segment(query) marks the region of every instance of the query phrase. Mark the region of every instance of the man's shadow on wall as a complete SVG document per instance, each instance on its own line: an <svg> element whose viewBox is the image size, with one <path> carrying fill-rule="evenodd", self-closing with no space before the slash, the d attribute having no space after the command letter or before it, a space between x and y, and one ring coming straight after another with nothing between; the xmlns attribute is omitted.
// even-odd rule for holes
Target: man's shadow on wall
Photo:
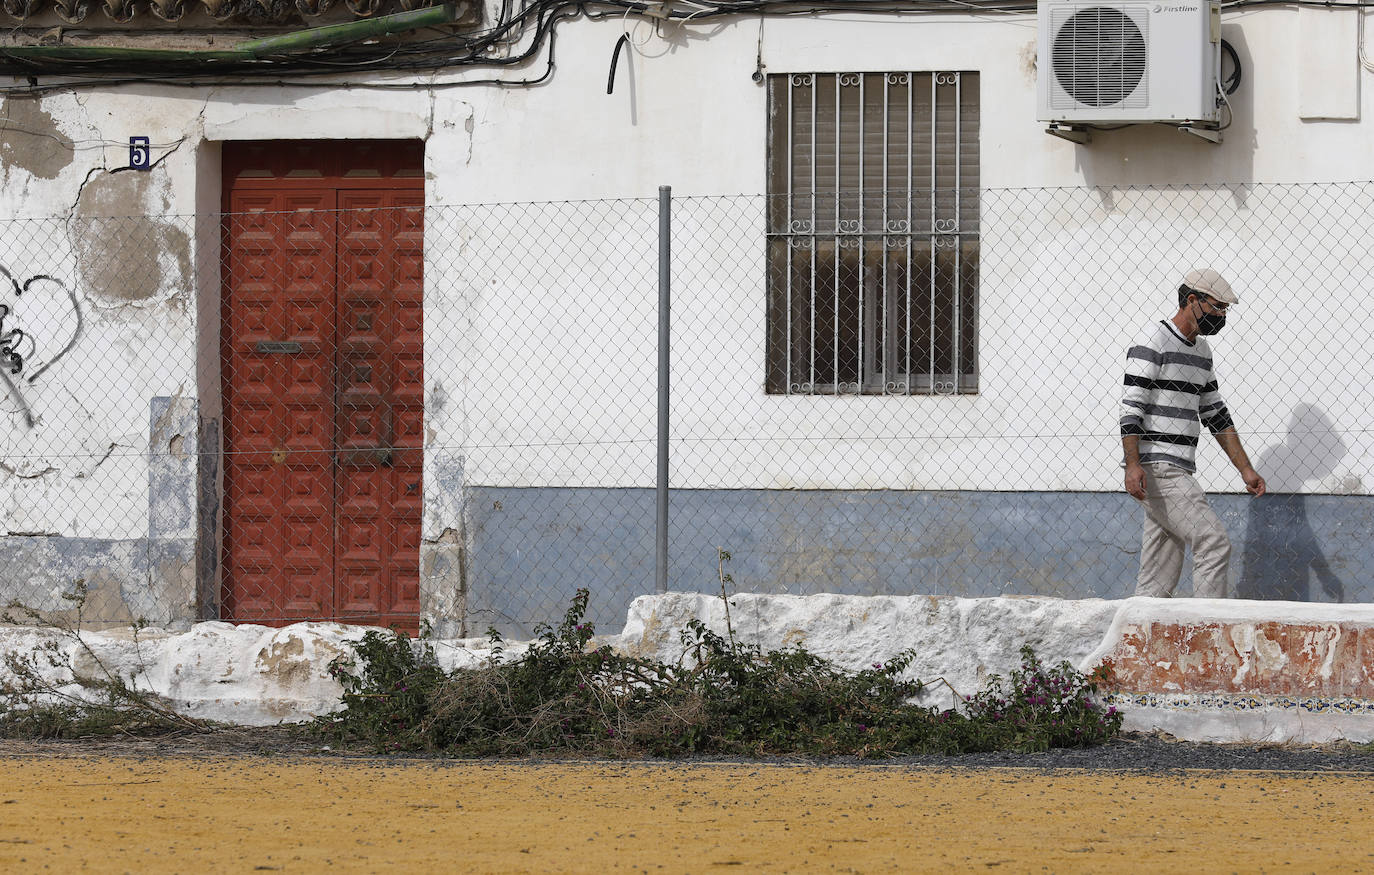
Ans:
<svg viewBox="0 0 1374 875"><path fill-rule="evenodd" d="M1306 482L1331 475L1349 451L1346 444L1322 410L1306 402L1293 408L1284 442L1263 452L1256 467L1265 476L1271 492L1248 503L1248 517L1237 596L1248 599L1313 601L1310 584L1313 574L1326 596L1338 602L1344 600L1344 584L1331 570L1308 519L1307 495L1300 491Z"/></svg>

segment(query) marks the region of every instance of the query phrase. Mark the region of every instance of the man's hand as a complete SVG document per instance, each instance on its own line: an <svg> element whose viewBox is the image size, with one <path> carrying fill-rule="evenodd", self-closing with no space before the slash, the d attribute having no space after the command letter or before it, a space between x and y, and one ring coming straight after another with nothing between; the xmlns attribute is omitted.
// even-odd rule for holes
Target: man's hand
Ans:
<svg viewBox="0 0 1374 875"><path fill-rule="evenodd" d="M1266 491L1265 481L1254 469L1242 446L1239 436L1234 427L1227 427L1214 435L1217 440L1241 476L1249 493L1256 497L1264 495Z"/></svg>
<svg viewBox="0 0 1374 875"><path fill-rule="evenodd" d="M1146 492L1145 486L1146 476L1142 465L1138 463L1128 463L1125 470L1125 491L1136 499L1144 500ZM1263 490L1263 481L1260 480L1261 488Z"/></svg>

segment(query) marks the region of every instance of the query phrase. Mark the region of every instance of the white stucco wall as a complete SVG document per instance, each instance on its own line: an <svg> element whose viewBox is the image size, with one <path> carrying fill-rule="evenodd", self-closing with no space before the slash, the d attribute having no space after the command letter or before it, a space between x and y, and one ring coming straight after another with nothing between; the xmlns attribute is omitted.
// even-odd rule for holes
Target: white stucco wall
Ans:
<svg viewBox="0 0 1374 875"><path fill-rule="evenodd" d="M1223 33L1242 53L1247 84L1234 96L1235 119L1220 146L1161 127L1102 132L1085 148L1046 135L1034 119L1034 18L885 21L784 19L764 23L761 50L766 72L909 69L977 69L982 83L981 175L985 193L980 331L980 395L956 398L777 398L763 393L765 324L763 246L737 242L762 226L759 203L693 201L692 195L762 191L765 156L765 90L751 81L759 39L758 22L740 22L706 38L669 46L653 37L622 73L615 96L601 92L614 28L570 27L553 88L471 95L471 140L438 202L482 203L653 196L656 183L672 183L676 197L674 485L685 487L1116 490L1116 398L1122 352L1144 322L1169 312L1180 273L1199 262L1221 267L1244 295L1244 305L1215 345L1225 391L1255 459L1282 449L1299 399L1322 410L1348 441L1343 454L1318 473L1293 463L1266 472L1278 489L1364 493L1371 452L1362 412L1374 400L1360 380L1330 379L1330 350L1359 350L1369 307L1359 283L1370 267L1363 216L1325 215L1343 196L1339 189L1314 190L1310 209L1289 189L1281 201L1226 187L1181 194L1170 186L1339 181L1364 178L1372 141L1363 125L1303 119L1296 13L1273 10L1227 17ZM498 485L647 486L653 482L653 256L629 259L625 250L652 246L652 202L631 208L478 207L462 214L460 238L476 257L449 261L472 292L459 300L476 341L433 360L463 364L445 393L464 414L431 422L444 443L475 448L466 458L469 482ZM1293 293L1316 286L1342 315L1292 320ZM1215 446L1202 447L1204 482L1212 490L1240 489ZM1163 191L1057 195L1040 187L1153 186ZM521 119L518 136L505 132L497 117ZM1052 233L1018 233L1020 222ZM564 160L548 160L554 142Z"/></svg>
<svg viewBox="0 0 1374 875"><path fill-rule="evenodd" d="M1329 242L1363 240L1371 228L1325 228L1327 189L1296 225L1292 206L1224 187L1183 196L1171 186L1338 182L1368 177L1374 150L1363 88L1354 88L1358 119L1320 121L1309 55L1333 51L1355 66L1354 18L1303 28L1296 10L1265 9L1224 16L1223 32L1246 64L1233 123L1219 146L1161 127L1099 132L1088 147L1047 136L1035 119L1034 16L746 18L653 29L630 22L636 50L622 57L614 95L605 94L607 69L622 21L561 24L556 69L549 83L535 88L453 87L492 71L438 75L395 90L267 87L97 89L46 97L35 105L73 146L69 161L50 177L9 159L0 186L0 209L13 218L58 217L50 233L15 243L38 226L12 222L2 262L18 277L50 272L76 290L85 320L79 346L31 389L38 428L27 428L13 397L4 402L11 426L0 439L0 502L7 531L117 538L147 533L150 399L181 396L215 410L216 231L191 217L215 207L218 144L233 139L423 137L427 170L426 363L430 457L425 537L437 539L461 519L458 498L432 478L437 466L462 466L468 484L646 486L653 484L654 198L658 184L672 184L676 202L675 486L742 487L1116 490L1115 396L1121 352L1142 322L1166 311L1179 273L1200 261L1222 267L1240 290L1245 304L1216 345L1224 387L1255 458L1282 445L1294 409L1273 399L1301 397L1321 408L1348 440L1337 463L1316 475L1293 464L1276 479L1290 489L1365 493L1374 449L1364 413L1374 401L1367 381L1328 378L1366 365L1368 248ZM765 89L750 78L761 60L763 72L976 69L981 79L980 177L985 193L980 321L980 395L936 398L784 398L765 396L762 214L758 201L709 202L690 198L765 191ZM75 261L80 236L71 219L101 209L157 217L152 230L183 235L191 268L160 260L161 283L134 301L94 287ZM1151 186L1198 218L1183 220L1127 208L1153 192L1066 196L1059 216L1029 195L1021 212L1009 207L1031 188ZM158 165L150 174L120 173L130 134L149 135ZM1208 488L1237 490L1214 447L1202 449ZM1330 301L1330 316L1293 316L1293 293L1318 293ZM1050 237L1018 233L1021 218L1054 229ZM589 234L594 248L549 245ZM543 62L499 75L536 78ZM636 204L560 202L642 197ZM82 198L105 185L110 196L82 206Z"/></svg>

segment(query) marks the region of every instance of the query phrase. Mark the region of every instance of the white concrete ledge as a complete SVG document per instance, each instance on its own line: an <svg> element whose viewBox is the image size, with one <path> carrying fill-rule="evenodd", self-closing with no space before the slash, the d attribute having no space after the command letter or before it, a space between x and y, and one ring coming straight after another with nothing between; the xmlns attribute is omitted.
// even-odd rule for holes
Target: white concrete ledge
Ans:
<svg viewBox="0 0 1374 875"><path fill-rule="evenodd" d="M940 677L961 694L970 696L984 685L991 674L1005 676L1020 664L1019 648L1028 643L1045 662L1080 664L1099 646L1122 602L1096 599L1069 600L1041 597L968 598L920 596L760 595L742 594L731 597L731 622L738 640L767 649L799 645L847 670L858 670L882 663L908 648L917 654L908 673L927 682ZM725 633L725 603L716 595L671 593L637 598L632 604L618 645L632 653L672 662L683 652L678 633L692 619L699 619L716 632ZM932 703L950 704L947 695L937 693Z"/></svg>
<svg viewBox="0 0 1374 875"><path fill-rule="evenodd" d="M807 596L741 594L731 597L730 621L738 640L767 649L799 645L852 671L884 662L908 648L917 653L908 674L927 681L943 678L926 703L946 707L957 694L976 693L992 675L1006 676L1019 664L1019 647L1028 643L1047 664L1067 661L1084 671L1108 663L1114 679L1106 696L1125 713L1128 730L1163 730L1190 740L1309 743L1374 740L1374 606L1180 599L1068 600L1041 597ZM364 628L328 623L305 623L279 628L212 622L179 634L153 630L82 633L91 653L57 631L0 626L0 651L31 652L45 641L57 641L75 671L52 676L68 693L89 695L101 672L92 653L111 671L163 697L187 715L242 725L264 725L305 720L338 708L341 689L328 675L328 663L362 637ZM695 618L721 634L726 630L725 605L717 595L672 593L635 599L622 632L597 639L627 653L673 662L684 655L679 633ZM441 663L448 668L479 664L492 655L484 638L434 641ZM512 657L528 642L505 645Z"/></svg>

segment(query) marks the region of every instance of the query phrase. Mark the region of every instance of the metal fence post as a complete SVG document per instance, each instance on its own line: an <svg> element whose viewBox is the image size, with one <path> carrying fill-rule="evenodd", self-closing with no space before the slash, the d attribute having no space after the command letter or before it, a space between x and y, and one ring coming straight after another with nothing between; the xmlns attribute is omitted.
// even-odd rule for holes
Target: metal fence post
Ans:
<svg viewBox="0 0 1374 875"><path fill-rule="evenodd" d="M668 584L668 547L669 421L670 311L671 260L671 186L659 186L659 197L658 361L657 473L656 484L656 593L666 592Z"/></svg>

